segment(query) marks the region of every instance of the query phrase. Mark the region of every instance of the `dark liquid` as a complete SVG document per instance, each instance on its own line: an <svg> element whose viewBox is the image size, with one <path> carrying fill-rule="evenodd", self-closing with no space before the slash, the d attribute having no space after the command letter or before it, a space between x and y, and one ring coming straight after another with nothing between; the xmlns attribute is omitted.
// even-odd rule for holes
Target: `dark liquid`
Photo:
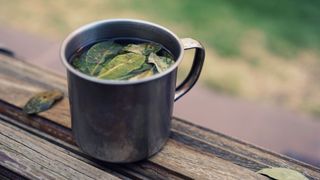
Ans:
<svg viewBox="0 0 320 180"><path fill-rule="evenodd" d="M79 57L83 54L86 54L87 52L90 48L91 47L97 43L105 41L113 41L118 44L125 46L129 44L135 44L150 43L154 43L154 42L147 40L136 38L127 38L123 37L125 38L117 38L107 39L95 42L83 47L79 48L71 57L69 61L70 61L70 63L75 59ZM166 53L165 52L171 55L174 59L175 61L175 58L169 50L162 45L160 43L161 47L161 50L155 54L162 56Z"/></svg>

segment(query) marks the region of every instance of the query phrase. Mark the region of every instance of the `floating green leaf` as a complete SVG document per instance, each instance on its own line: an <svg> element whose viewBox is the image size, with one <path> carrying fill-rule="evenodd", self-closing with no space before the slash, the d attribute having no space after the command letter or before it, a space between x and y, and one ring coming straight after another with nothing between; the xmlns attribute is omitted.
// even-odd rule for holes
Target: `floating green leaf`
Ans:
<svg viewBox="0 0 320 180"><path fill-rule="evenodd" d="M101 65L110 59L117 55L122 48L122 46L112 41L103 41L105 42L101 42L94 45L88 50L86 56L86 60L85 58L87 68L89 69L90 75L95 75L102 67Z"/></svg>
<svg viewBox="0 0 320 180"><path fill-rule="evenodd" d="M73 57L71 63L75 68L81 72L91 76L94 76L101 79L107 79L128 80L144 78L159 72L162 72L169 68L174 63L172 55L163 48L160 44L155 43L125 44L120 40L121 45L116 43L112 40L108 41L100 42L95 44L89 48L85 48L86 50L82 52ZM158 56L158 54L162 56ZM114 41L118 42L117 40Z"/></svg>
<svg viewBox="0 0 320 180"><path fill-rule="evenodd" d="M132 72L132 73L137 74L145 71L153 68L153 66L151 64L147 63L143 63L141 67L140 68L133 71Z"/></svg>
<svg viewBox="0 0 320 180"><path fill-rule="evenodd" d="M152 53L156 53L161 50L161 45L157 43L145 43L145 46L144 55L148 55Z"/></svg>
<svg viewBox="0 0 320 180"><path fill-rule="evenodd" d="M140 54L148 56L151 52L156 53L160 50L161 50L161 45L156 43L144 43L140 44L129 44L123 48L123 51L127 52L131 52Z"/></svg>
<svg viewBox="0 0 320 180"><path fill-rule="evenodd" d="M106 64L100 72L98 76L98 78L105 79L117 79L128 74L134 70L138 69L144 64L145 60L145 56L144 56L140 54L132 53L128 53L120 55L119 55L115 57Z"/></svg>
<svg viewBox="0 0 320 180"><path fill-rule="evenodd" d="M290 169L284 168L277 168L271 167L273 168L265 168L258 171L257 173L268 176L269 177L278 180L309 180L305 176L298 172Z"/></svg>
<svg viewBox="0 0 320 180"><path fill-rule="evenodd" d="M128 80L133 77L136 76L136 73L131 73L133 72L130 73L119 78L117 79L120 80Z"/></svg>
<svg viewBox="0 0 320 180"><path fill-rule="evenodd" d="M47 91L39 93L34 96L27 102L23 108L23 111L28 114L32 114L44 111L52 107L54 103L62 99L63 98L63 94L61 91L57 90L53 90L51 91Z"/></svg>
<svg viewBox="0 0 320 180"><path fill-rule="evenodd" d="M158 72L160 72L160 73L166 70L173 64L174 64L174 63L173 59L171 59L167 57L159 56L154 53L151 53L148 58L148 63L151 63L155 65Z"/></svg>
<svg viewBox="0 0 320 180"><path fill-rule="evenodd" d="M147 63L144 63L140 68L135 70L124 76L118 79L121 80L128 80L141 73L145 72L145 71L153 69L154 66L151 65Z"/></svg>
<svg viewBox="0 0 320 180"><path fill-rule="evenodd" d="M146 47L142 44L129 44L123 48L123 51L126 52L130 52L139 54L143 54L143 52L145 48Z"/></svg>
<svg viewBox="0 0 320 180"><path fill-rule="evenodd" d="M88 71L87 65L85 59L85 54L83 54L80 56L75 57L72 61L72 64L75 68L83 73L88 74L90 74L89 69Z"/></svg>
<svg viewBox="0 0 320 180"><path fill-rule="evenodd" d="M153 74L154 76L154 72L153 69L148 69L150 70L147 70L138 74L137 74L134 76L128 79L131 80L136 80L152 76Z"/></svg>

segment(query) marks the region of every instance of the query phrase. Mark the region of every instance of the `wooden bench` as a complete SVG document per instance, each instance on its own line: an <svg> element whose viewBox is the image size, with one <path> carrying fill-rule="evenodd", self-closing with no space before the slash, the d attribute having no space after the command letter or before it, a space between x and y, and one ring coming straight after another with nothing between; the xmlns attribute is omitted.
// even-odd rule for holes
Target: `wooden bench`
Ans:
<svg viewBox="0 0 320 180"><path fill-rule="evenodd" d="M310 179L320 179L320 170L316 168L281 155L274 153L202 127L193 124L178 118L173 118L171 136L164 148L157 154L149 159L137 163L125 164L111 164L95 160L82 153L75 144L71 132L68 98L66 97L51 109L36 115L28 116L23 113L21 109L28 99L38 92L56 88L61 89L67 96L66 82L64 78L17 59L6 56L0 55L0 179L119 179L241 179L268 179L255 172L266 167L284 167L296 170L302 173Z"/></svg>

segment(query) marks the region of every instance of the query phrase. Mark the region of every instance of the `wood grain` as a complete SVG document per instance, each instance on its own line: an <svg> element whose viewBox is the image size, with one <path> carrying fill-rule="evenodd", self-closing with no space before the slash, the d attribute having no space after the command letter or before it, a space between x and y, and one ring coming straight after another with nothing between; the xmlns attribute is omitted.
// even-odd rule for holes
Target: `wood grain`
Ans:
<svg viewBox="0 0 320 180"><path fill-rule="evenodd" d="M30 132L36 135L67 149L72 152L77 154L76 158L80 158L81 160L86 162L98 168L105 170L112 170L116 172L135 179L188 179L188 177L159 165L148 161L142 161L138 163L129 164L117 165L106 163L102 163L88 157L81 152L79 148L75 146L75 143L72 137L71 131L72 130L59 125L52 121L36 116L26 117L22 111L15 107L6 103L0 101L0 118L2 118L6 121Z"/></svg>
<svg viewBox="0 0 320 180"><path fill-rule="evenodd" d="M268 179L261 176L258 176L248 169L236 167L236 165L232 163L212 155L197 151L178 142L173 140L169 140L163 150L155 156L150 159L150 161L160 164L178 172L182 172L189 177L196 179Z"/></svg>
<svg viewBox="0 0 320 180"><path fill-rule="evenodd" d="M70 120L69 104L67 96L67 87L66 80L60 76L56 75L52 73L35 67L25 62L21 61L1 55L0 56L0 80L1 78L0 87L0 99L7 102L14 102L13 104L19 107L23 107L26 102L36 93L56 88L64 92L66 98L63 99L59 104L59 106L54 106L50 111L46 111L39 114L43 117L48 118L54 117L52 120L66 127L71 127Z"/></svg>
<svg viewBox="0 0 320 180"><path fill-rule="evenodd" d="M173 120L173 129L171 138L162 151L147 161L114 167L121 172L131 174L138 173L150 178L157 178L161 179L172 178L177 179L196 178L207 179L216 178L243 179L242 177L246 177L245 179L260 179L265 178L253 172L264 167L274 166L287 167L298 170L306 175L311 179L320 179L320 173L319 169L303 164L291 159L269 152L248 144L180 120ZM43 70L17 60L0 56L0 98L3 102L2 106L0 102L0 113L13 118L23 123L31 126L72 144L73 141L68 128L70 128L70 118L68 102L66 98L48 111L39 114L39 116L25 116L20 110L14 107L22 107L27 100L35 93L43 90L55 88L60 89L66 93L66 81L61 77L48 73Z"/></svg>
<svg viewBox="0 0 320 180"><path fill-rule="evenodd" d="M230 137L199 126L193 124L180 119L176 119L172 124L172 129L187 136L191 137L201 142L205 142L207 144L211 146L220 148L227 152L231 152L238 155L238 158L244 157L249 160L250 160L259 164L247 167L255 171L257 171L265 167L283 167L293 169L302 173L311 179L320 179L320 169L279 154L268 151L250 144ZM240 162L237 159L235 163ZM229 158L226 155L225 158ZM218 158L220 156L217 154ZM249 163L246 164L249 165Z"/></svg>
<svg viewBox="0 0 320 180"><path fill-rule="evenodd" d="M0 162L1 165L7 168L17 172L31 179L119 179L114 176L77 159L67 154L65 150L51 143L4 122L0 121Z"/></svg>
<svg viewBox="0 0 320 180"><path fill-rule="evenodd" d="M116 170L124 171L130 174L133 172L128 172L128 169L153 179L192 179L196 178L205 179L211 179L212 177L216 177L223 178L227 177L230 179L238 179L228 175L233 175L239 177L246 177L246 179L263 179L263 177L259 175L254 173L248 169L243 168L232 163L203 152L195 150L195 148L186 146L174 140L169 140L165 147L155 156L148 160L137 163L125 165L117 168ZM53 125L50 131L58 131L61 129L56 129ZM73 147L73 151L74 150L81 154L80 149ZM207 173L202 173L202 169L212 169L209 171L203 171ZM183 163L184 166L175 166ZM55 135L58 133L54 133L51 135ZM220 174L224 171L224 175ZM58 140L53 139L54 142Z"/></svg>

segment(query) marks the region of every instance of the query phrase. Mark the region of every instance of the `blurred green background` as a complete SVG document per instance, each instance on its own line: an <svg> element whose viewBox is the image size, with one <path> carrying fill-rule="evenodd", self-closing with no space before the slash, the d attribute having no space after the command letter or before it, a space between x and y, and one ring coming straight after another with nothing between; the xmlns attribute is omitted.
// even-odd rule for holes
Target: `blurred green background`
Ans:
<svg viewBox="0 0 320 180"><path fill-rule="evenodd" d="M320 56L319 52L320 46L320 0L286 0L276 1L248 0L204 0L200 1L190 0L166 0L158 1L136 0L121 0L117 1L95 0L88 1L80 0L71 0L67 1L61 0L52 1L46 0L12 0L8 1L0 0L0 21L2 25L9 25L29 32L36 33L46 38L62 40L66 35L79 26L96 20L112 18L137 18L152 21L167 27L182 37L192 37L202 42L207 50L207 57L201 80L203 85L217 92L253 101L280 105L295 110L308 113L320 117ZM182 74L188 71L189 62L185 61L181 66ZM187 57L191 57L190 52Z"/></svg>

